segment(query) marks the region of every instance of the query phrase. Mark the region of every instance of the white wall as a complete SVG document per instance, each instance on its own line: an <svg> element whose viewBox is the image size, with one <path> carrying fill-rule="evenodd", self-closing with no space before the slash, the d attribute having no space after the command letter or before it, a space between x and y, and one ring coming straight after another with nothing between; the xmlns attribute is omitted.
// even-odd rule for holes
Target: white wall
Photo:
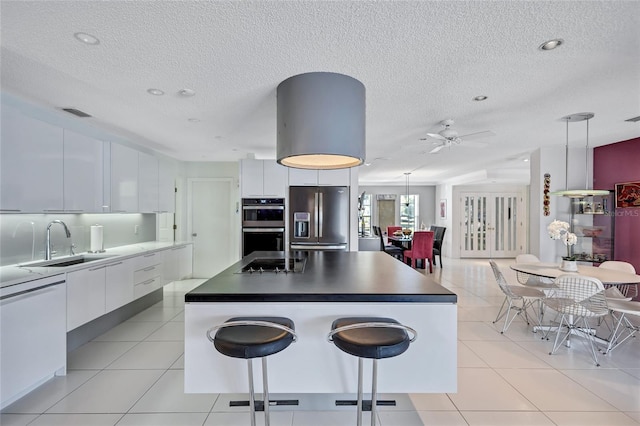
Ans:
<svg viewBox="0 0 640 426"><path fill-rule="evenodd" d="M434 208L435 225L445 227L446 229L442 245L441 254L445 257L452 257L454 244L453 221L453 209L457 206L453 200L453 186L449 184L441 184L436 187L435 195ZM443 199L446 203L446 216L443 220L440 215L440 204Z"/></svg>

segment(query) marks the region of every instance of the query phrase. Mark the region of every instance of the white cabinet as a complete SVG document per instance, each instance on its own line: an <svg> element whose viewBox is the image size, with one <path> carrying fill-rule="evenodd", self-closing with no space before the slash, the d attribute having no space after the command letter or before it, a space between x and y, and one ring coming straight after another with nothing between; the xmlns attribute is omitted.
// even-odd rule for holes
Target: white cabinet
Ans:
<svg viewBox="0 0 640 426"><path fill-rule="evenodd" d="M105 288L105 265L69 272L66 277L67 283L67 331L70 331L104 314L105 312L105 299L106 295Z"/></svg>
<svg viewBox="0 0 640 426"><path fill-rule="evenodd" d="M144 213L151 213L158 212L159 187L158 174L158 159L146 153L138 152L138 158L139 208L139 212Z"/></svg>
<svg viewBox="0 0 640 426"><path fill-rule="evenodd" d="M0 289L0 359L0 383L1 409L58 372L64 373L66 366L66 317L65 282L64 275L57 275Z"/></svg>
<svg viewBox="0 0 640 426"><path fill-rule="evenodd" d="M14 108L3 105L1 118L0 157L0 211L31 212L63 211L63 134L62 128L26 116Z"/></svg>
<svg viewBox="0 0 640 426"><path fill-rule="evenodd" d="M285 197L288 177L287 168L278 164L275 160L262 160L246 159L241 161L241 193L243 198L262 197Z"/></svg>
<svg viewBox="0 0 640 426"><path fill-rule="evenodd" d="M103 142L65 129L64 134L63 154L64 164L64 211L71 212L101 213L103 209Z"/></svg>
<svg viewBox="0 0 640 426"><path fill-rule="evenodd" d="M324 170L296 169L292 167L289 171L289 186L316 186L320 185L333 186L350 186L350 169Z"/></svg>
<svg viewBox="0 0 640 426"><path fill-rule="evenodd" d="M158 183L159 189L158 208L159 212L166 213L175 213L175 183L177 172L177 168L175 163L167 160L159 160Z"/></svg>
<svg viewBox="0 0 640 426"><path fill-rule="evenodd" d="M138 200L138 151L119 144L111 143L110 160L111 165L110 170L111 203L110 208L110 212L138 212L139 205Z"/></svg>
<svg viewBox="0 0 640 426"><path fill-rule="evenodd" d="M134 300L134 294L133 271L132 260L128 259L106 265L105 268L105 313L109 312L127 304Z"/></svg>
<svg viewBox="0 0 640 426"><path fill-rule="evenodd" d="M164 284L162 276L163 274L163 252L159 251L139 256L134 259L134 274L133 278L134 284L134 298L138 298L162 287Z"/></svg>
<svg viewBox="0 0 640 426"><path fill-rule="evenodd" d="M174 281L190 277L192 273L192 245L190 244L174 247L164 251L163 276L163 280L165 284Z"/></svg>

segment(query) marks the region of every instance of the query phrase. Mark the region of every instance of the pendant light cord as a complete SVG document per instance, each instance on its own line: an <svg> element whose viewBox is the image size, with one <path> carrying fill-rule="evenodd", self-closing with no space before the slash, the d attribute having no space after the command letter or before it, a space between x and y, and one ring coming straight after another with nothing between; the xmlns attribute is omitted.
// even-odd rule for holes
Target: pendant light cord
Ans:
<svg viewBox="0 0 640 426"><path fill-rule="evenodd" d="M568 191L568 184L569 166L568 168L569 162L569 121L567 118L566 123L566 136L565 157L565 190Z"/></svg>
<svg viewBox="0 0 640 426"><path fill-rule="evenodd" d="M586 143L585 158L585 187L586 189L590 189L589 180L589 169L588 165L589 157L589 119L587 119Z"/></svg>

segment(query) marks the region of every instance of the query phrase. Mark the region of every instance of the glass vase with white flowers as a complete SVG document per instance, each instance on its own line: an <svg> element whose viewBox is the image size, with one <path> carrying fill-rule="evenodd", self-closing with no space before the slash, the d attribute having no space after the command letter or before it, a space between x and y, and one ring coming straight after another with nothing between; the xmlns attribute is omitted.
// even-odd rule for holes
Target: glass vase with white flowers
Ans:
<svg viewBox="0 0 640 426"><path fill-rule="evenodd" d="M561 269L567 271L577 271L577 265L575 261L575 257L572 253L572 246L577 243L577 235L571 232L569 223L563 221L555 220L548 225L547 229L550 237L555 240L562 240L563 244L567 247L567 256L562 257L563 261Z"/></svg>

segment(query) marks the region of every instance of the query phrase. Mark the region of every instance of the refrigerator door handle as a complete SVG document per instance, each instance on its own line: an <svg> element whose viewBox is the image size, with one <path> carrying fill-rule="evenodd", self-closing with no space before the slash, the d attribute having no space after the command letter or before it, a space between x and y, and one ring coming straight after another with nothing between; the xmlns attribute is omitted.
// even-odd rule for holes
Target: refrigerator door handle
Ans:
<svg viewBox="0 0 640 426"><path fill-rule="evenodd" d="M319 225L319 230L318 235L321 239L323 236L323 209L324 211L323 202L323 193L319 192L321 193L318 193L319 197L318 211Z"/></svg>
<svg viewBox="0 0 640 426"><path fill-rule="evenodd" d="M319 208L318 210L319 202L319 193L315 191L314 196L314 225L315 235L314 233L315 238L318 238L319 234Z"/></svg>

